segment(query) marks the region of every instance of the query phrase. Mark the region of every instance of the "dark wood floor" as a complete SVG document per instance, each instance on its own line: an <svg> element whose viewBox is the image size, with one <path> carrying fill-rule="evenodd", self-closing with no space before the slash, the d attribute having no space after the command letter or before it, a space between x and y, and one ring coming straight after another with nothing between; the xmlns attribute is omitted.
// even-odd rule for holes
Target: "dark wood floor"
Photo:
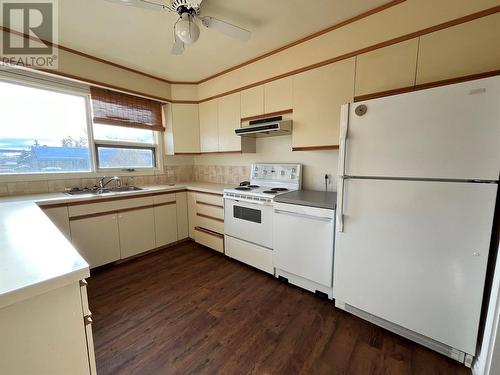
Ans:
<svg viewBox="0 0 500 375"><path fill-rule="evenodd" d="M450 359L440 355L335 308L333 302L319 299L312 294L282 283L272 277L188 241L184 244L96 272L89 280L89 297L91 310L94 315L94 341L99 375L118 374L290 374L470 374L469 370Z"/></svg>

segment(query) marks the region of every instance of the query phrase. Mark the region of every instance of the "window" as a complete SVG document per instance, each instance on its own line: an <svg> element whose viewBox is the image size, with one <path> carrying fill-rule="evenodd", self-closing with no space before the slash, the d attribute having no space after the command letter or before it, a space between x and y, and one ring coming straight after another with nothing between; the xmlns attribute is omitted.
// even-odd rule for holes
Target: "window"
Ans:
<svg viewBox="0 0 500 375"><path fill-rule="evenodd" d="M97 88L88 89L71 85L55 83L47 85L45 80L19 74L0 71L0 163L0 175L60 173L81 172L85 173L114 170L151 170L158 167L160 157L158 148L160 131L164 130L162 123L161 103L151 100Z"/></svg>
<svg viewBox="0 0 500 375"><path fill-rule="evenodd" d="M91 172L91 159L89 149L89 140L87 128L87 99L85 95L76 95L15 84L0 81L0 174L87 172Z"/></svg>
<svg viewBox="0 0 500 375"><path fill-rule="evenodd" d="M96 151L97 165L99 169L150 169L156 167L157 153L157 132L163 129L161 117L161 104L150 100L98 88L91 88L93 118L94 122L93 129Z"/></svg>

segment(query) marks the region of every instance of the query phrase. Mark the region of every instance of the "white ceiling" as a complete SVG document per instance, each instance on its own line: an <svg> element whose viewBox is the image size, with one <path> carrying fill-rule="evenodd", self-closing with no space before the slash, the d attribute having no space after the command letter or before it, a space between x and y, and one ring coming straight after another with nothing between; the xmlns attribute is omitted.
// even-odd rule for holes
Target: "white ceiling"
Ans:
<svg viewBox="0 0 500 375"><path fill-rule="evenodd" d="M199 41L192 45L188 45L183 55L174 57L170 52L173 41L172 27L177 18L175 14L125 6L103 0L61 0L59 4L59 44L151 74L176 81L196 81L248 60L366 11L388 2L387 0L363 0L359 1L345 0L204 0L201 14L213 16L247 29L252 32L252 39L245 43L233 40L212 30L202 27ZM169 0L156 0L160 2Z"/></svg>

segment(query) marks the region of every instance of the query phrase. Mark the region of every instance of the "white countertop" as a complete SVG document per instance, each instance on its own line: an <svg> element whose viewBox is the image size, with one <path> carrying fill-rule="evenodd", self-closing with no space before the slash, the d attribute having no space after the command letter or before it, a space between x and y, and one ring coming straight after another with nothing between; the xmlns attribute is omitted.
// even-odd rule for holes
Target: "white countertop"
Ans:
<svg viewBox="0 0 500 375"><path fill-rule="evenodd" d="M89 194L72 196L62 193L43 194L7 197L0 198L0 308L32 297L69 284L90 276L88 265L71 244L39 207L47 204L64 203L79 201L104 199L121 196L137 196L154 192L177 190L193 190L211 193L222 194L224 189L231 186L219 184L194 182L184 184L149 186L140 191L103 194L99 196Z"/></svg>

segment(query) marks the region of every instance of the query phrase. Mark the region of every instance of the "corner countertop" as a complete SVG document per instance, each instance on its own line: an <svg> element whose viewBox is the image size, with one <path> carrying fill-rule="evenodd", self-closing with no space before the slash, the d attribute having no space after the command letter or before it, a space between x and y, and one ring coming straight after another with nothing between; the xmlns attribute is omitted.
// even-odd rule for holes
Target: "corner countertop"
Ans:
<svg viewBox="0 0 500 375"><path fill-rule="evenodd" d="M287 193L278 195L274 199L275 202L291 204L314 207L321 208L330 209L334 210L336 207L336 202L337 192L327 192L307 190L298 190Z"/></svg>
<svg viewBox="0 0 500 375"><path fill-rule="evenodd" d="M103 194L99 196L91 194L72 196L62 193L42 194L6 197L0 198L0 308L4 307L67 285L90 276L89 267L87 263L58 229L43 212L41 207L52 204L57 204L123 197L131 197L154 193L189 190L217 194L223 194L224 188L231 187L227 185L199 182L184 184L149 186L140 191Z"/></svg>

